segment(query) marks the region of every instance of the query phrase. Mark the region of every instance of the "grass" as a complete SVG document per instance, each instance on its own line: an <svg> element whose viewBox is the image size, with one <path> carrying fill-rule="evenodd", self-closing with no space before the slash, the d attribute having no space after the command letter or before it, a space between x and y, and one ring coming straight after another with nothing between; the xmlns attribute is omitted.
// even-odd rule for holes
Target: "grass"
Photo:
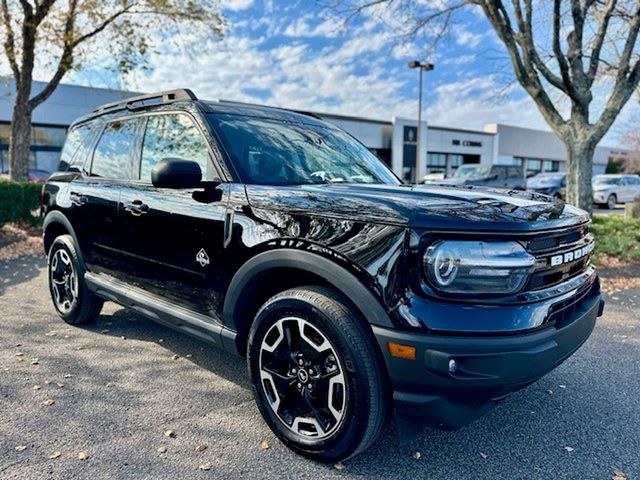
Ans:
<svg viewBox="0 0 640 480"><path fill-rule="evenodd" d="M594 216L590 229L596 239L596 243L595 258L596 262L603 256L607 256L614 257L620 260L629 261L640 261L640 219L625 219L624 217L616 215L609 215L607 216Z"/></svg>

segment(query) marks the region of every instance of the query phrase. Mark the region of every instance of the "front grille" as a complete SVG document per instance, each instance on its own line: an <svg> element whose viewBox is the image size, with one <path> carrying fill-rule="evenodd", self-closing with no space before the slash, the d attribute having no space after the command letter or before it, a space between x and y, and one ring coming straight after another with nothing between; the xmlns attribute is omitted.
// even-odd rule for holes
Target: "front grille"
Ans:
<svg viewBox="0 0 640 480"><path fill-rule="evenodd" d="M562 301L554 304L550 308L547 317L542 325L546 326L552 324L556 325L557 328L562 328L573 316L577 310L581 308L585 298L591 294L597 287L594 283L596 278L592 277L589 282L582 286L573 296Z"/></svg>
<svg viewBox="0 0 640 480"><path fill-rule="evenodd" d="M530 240L527 244L527 250L536 256L536 265L527 285L527 290L538 290L554 286L578 275L586 270L589 265L594 243L592 235L588 233L586 226L580 226L569 230L547 235Z"/></svg>

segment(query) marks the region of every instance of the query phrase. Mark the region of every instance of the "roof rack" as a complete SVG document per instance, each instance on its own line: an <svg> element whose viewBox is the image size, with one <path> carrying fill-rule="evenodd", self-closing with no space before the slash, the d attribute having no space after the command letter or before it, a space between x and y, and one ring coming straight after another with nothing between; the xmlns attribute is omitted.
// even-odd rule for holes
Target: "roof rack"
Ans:
<svg viewBox="0 0 640 480"><path fill-rule="evenodd" d="M190 89L178 89L148 94L126 98L122 100L105 104L100 106L93 110L94 113L102 113L113 110L124 109L134 110L140 108L152 105L157 105L170 103L182 100L197 100L196 96Z"/></svg>

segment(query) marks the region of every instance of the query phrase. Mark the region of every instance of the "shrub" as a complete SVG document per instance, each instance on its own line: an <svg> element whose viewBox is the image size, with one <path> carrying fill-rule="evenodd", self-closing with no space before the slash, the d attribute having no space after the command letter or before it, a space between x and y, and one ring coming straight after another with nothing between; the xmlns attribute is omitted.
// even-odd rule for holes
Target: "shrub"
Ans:
<svg viewBox="0 0 640 480"><path fill-rule="evenodd" d="M596 238L596 257L600 254L616 257L622 260L640 260L640 219L626 219L622 216L616 215L610 215L602 216L598 215L593 217L593 222L589 229Z"/></svg>
<svg viewBox="0 0 640 480"><path fill-rule="evenodd" d="M40 194L42 188L42 184L32 183L21 183L17 182L0 180L0 227L8 222L23 220L33 223L36 219L32 213L39 208Z"/></svg>

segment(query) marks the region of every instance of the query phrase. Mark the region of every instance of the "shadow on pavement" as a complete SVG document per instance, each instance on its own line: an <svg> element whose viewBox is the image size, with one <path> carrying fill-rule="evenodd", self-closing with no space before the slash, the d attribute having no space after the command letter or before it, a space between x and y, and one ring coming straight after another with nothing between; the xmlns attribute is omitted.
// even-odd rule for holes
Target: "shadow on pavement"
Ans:
<svg viewBox="0 0 640 480"><path fill-rule="evenodd" d="M4 294L7 288L30 280L37 276L42 268L46 267L46 257L39 255L34 256L24 256L9 260L0 261L0 295Z"/></svg>

